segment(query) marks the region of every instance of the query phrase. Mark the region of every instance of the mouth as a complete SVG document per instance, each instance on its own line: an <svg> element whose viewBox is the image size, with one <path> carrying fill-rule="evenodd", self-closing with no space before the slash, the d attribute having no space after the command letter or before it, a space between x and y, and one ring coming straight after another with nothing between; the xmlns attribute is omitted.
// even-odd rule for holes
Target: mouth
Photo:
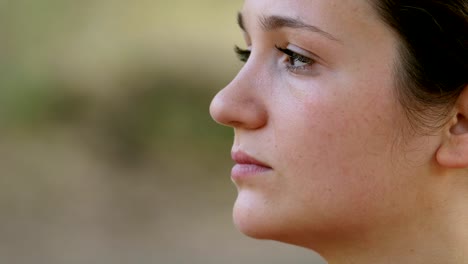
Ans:
<svg viewBox="0 0 468 264"><path fill-rule="evenodd" d="M233 166L231 173L233 180L237 181L242 179L247 178L267 172L272 170L272 167L267 164L256 159L241 151L237 151L231 153L232 158L236 164Z"/></svg>

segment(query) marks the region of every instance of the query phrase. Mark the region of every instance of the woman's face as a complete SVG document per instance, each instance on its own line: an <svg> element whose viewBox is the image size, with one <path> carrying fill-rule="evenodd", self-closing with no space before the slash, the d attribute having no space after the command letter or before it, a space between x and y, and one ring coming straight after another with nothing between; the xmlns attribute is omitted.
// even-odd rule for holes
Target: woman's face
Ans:
<svg viewBox="0 0 468 264"><path fill-rule="evenodd" d="M240 230L253 237L279 240L306 246L338 236L342 237L361 236L399 221L406 221L417 212L417 204L424 200L424 178L428 171L434 169L430 165L438 145L437 138L428 136L413 136L409 131L404 111L398 102L393 74L397 55L397 39L366 0L246 0L240 15L247 48L251 53L246 63L234 80L214 97L210 109L211 115L217 122L234 128L233 157L238 164L233 168L232 177L239 191L234 210L234 221Z"/></svg>

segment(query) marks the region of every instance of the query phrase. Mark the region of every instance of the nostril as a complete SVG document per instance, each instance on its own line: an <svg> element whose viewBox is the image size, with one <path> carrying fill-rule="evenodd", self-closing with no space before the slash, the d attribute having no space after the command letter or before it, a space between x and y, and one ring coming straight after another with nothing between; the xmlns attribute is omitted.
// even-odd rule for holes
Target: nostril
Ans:
<svg viewBox="0 0 468 264"><path fill-rule="evenodd" d="M233 127L238 127L242 125L242 123L237 121L232 121L230 122L226 125Z"/></svg>

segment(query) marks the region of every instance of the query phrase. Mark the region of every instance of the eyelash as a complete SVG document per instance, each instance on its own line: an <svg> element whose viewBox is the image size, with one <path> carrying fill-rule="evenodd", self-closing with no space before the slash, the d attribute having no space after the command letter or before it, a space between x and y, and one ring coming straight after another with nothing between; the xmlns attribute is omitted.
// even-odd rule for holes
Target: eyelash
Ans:
<svg viewBox="0 0 468 264"><path fill-rule="evenodd" d="M282 48L278 46L275 45L275 48L279 51L287 56L288 61L286 67L287 70L293 72L302 71L300 70L305 70L316 62L315 60L304 56L297 53L289 49ZM235 53L236 53L239 60L243 62L247 62L250 56L251 52L251 51L246 49L242 49L237 46L235 46ZM297 63L302 63L306 65L297 66L295 64Z"/></svg>
<svg viewBox="0 0 468 264"><path fill-rule="evenodd" d="M246 49L242 49L237 46L235 46L234 50L237 56L240 61L246 63L249 57L250 57L251 51Z"/></svg>

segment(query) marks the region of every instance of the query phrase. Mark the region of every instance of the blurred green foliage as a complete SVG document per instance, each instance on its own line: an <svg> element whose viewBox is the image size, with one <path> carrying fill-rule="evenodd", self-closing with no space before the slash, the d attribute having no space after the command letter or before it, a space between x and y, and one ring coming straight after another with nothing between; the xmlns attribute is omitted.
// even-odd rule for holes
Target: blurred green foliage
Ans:
<svg viewBox="0 0 468 264"><path fill-rule="evenodd" d="M186 147L194 147L202 143L205 148L224 140L230 140L230 133L215 126L208 114L208 105L215 92L223 86L236 69L231 66L223 67L226 51L221 51L218 34L206 34L207 29L216 28L220 7L224 10L240 3L207 1L202 4L185 1L168 2L156 1L135 1L130 4L126 1L23 1L2 1L0 12L2 38L6 40L1 47L1 68L0 111L1 131L27 134L49 129L86 127L96 137L101 137L106 146L99 146L113 151L124 158L134 159L151 146L163 144L167 147L184 142ZM198 34L194 34L191 28L199 27ZM236 9L232 8L232 21ZM206 7L212 8L214 12L209 12Z"/></svg>

